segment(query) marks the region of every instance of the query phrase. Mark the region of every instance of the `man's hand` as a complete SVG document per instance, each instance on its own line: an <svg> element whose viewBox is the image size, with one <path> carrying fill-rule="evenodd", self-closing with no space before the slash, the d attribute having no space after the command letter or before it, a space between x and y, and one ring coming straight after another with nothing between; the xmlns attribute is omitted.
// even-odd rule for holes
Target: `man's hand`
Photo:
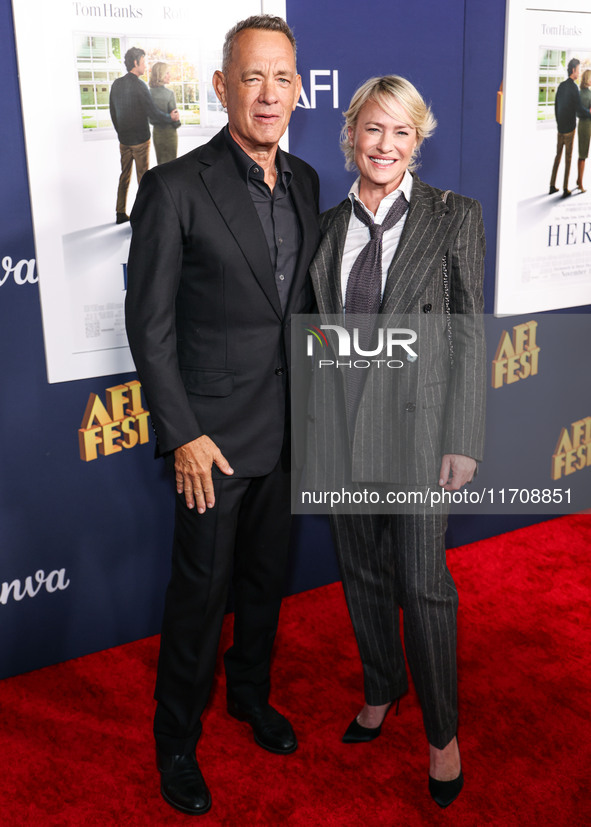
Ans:
<svg viewBox="0 0 591 827"><path fill-rule="evenodd" d="M170 112L171 119L174 121L179 121L180 119L180 114L178 109L175 109Z"/></svg>
<svg viewBox="0 0 591 827"><path fill-rule="evenodd" d="M175 470L177 491L180 495L184 492L186 504L189 509L194 508L196 503L198 513L203 514L207 508L213 508L215 501L211 469L214 462L224 474L232 475L234 471L217 446L208 436L204 435L186 444L181 446L175 450Z"/></svg>
<svg viewBox="0 0 591 827"><path fill-rule="evenodd" d="M439 485L447 491L453 491L458 490L468 483L472 481L477 465L476 460L468 456L452 454L443 455L439 478Z"/></svg>

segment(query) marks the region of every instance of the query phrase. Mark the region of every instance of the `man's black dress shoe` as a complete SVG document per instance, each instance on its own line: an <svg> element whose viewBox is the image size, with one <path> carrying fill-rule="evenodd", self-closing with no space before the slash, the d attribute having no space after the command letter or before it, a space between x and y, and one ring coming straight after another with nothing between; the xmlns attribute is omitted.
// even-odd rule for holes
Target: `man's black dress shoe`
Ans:
<svg viewBox="0 0 591 827"><path fill-rule="evenodd" d="M549 194L551 195L556 193L559 191L557 187L553 186L551 186L549 190Z"/></svg>
<svg viewBox="0 0 591 827"><path fill-rule="evenodd" d="M228 698L228 713L237 720L249 723L252 728L255 742L264 749L277 754L289 754L295 751L297 747L297 740L291 725L288 720L269 704L261 707L253 707L245 710L239 706L232 699Z"/></svg>
<svg viewBox="0 0 591 827"><path fill-rule="evenodd" d="M130 221L130 220L129 216L125 213L116 213L116 224L120 224L125 223Z"/></svg>
<svg viewBox="0 0 591 827"><path fill-rule="evenodd" d="M434 779L429 775L429 791L433 799L440 807L444 808L450 805L457 798L461 791L464 783L463 774L461 770L459 776L451 781L441 781Z"/></svg>
<svg viewBox="0 0 591 827"><path fill-rule="evenodd" d="M187 754L171 756L165 755L158 751L157 757L159 770L161 775L161 793L164 799L174 808L186 814L195 815L206 813L211 807L212 802L211 795L202 775L194 754Z"/></svg>

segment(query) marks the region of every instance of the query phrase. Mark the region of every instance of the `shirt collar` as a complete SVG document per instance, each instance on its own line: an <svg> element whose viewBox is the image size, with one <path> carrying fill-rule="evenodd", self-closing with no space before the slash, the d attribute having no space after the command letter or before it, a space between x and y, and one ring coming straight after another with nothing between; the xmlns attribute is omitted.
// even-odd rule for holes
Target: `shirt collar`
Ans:
<svg viewBox="0 0 591 827"><path fill-rule="evenodd" d="M264 181L264 173L253 159L239 146L230 133L228 125L226 125L223 130L226 143L237 165L239 172L247 184L250 176L258 180ZM284 152L278 147L275 161L279 176L287 189L291 182L293 175L288 159Z"/></svg>
<svg viewBox="0 0 591 827"><path fill-rule="evenodd" d="M374 217L365 206L359 197L359 192L360 176L355 180L349 191L348 196L352 203L355 198L368 213L376 223L381 223L390 208L400 193L403 193L408 202L410 203L413 184L413 176L407 169L404 174L403 178L399 187L391 193L383 198Z"/></svg>

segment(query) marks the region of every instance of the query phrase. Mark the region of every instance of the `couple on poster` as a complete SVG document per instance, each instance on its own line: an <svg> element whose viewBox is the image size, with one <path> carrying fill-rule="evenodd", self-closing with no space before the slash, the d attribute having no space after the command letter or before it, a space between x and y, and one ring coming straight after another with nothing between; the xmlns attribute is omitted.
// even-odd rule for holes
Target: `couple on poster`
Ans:
<svg viewBox="0 0 591 827"><path fill-rule="evenodd" d="M591 133L591 70L586 70L581 78L580 91L576 83L580 75L580 60L572 57L567 66L568 78L557 87L555 99L555 114L557 125L557 148L552 170L549 191L550 196L557 193L556 180L563 150L565 154L563 189L563 197L570 197L572 193L569 187L569 177L574 143L577 130L577 117L579 118L578 127L578 147L579 151L576 187L582 194L586 191L583 186L583 178L586 160L588 156Z"/></svg>
<svg viewBox="0 0 591 827"><path fill-rule="evenodd" d="M447 198L411 173L419 146L436 122L414 86L392 75L369 81L357 92L347 113L344 151L360 175L345 202L318 219L318 176L305 162L277 148L300 94L293 34L283 20L263 14L238 23L225 37L222 68L212 78L215 92L228 114L228 125L207 144L144 176L133 211L126 308L129 341L157 433L159 451L175 469L177 496L171 579L167 590L156 691L155 733L163 798L176 809L193 816L209 811L212 798L195 757L202 713L210 692L229 583L233 581L235 608L233 645L225 654L229 714L250 725L258 746L285 755L297 749L297 738L287 718L269 704L271 655L284 583L290 532L290 315L313 312L316 300L321 313L341 312L350 303L359 314L397 311L439 315L442 339L407 414L425 418L439 458L434 483L453 491L470 481L482 452L484 348L481 336L457 337L452 367L447 339L446 294L451 314L481 314L484 235L479 204L451 193ZM407 690L406 673L398 629L398 607L404 608L406 653L423 710L430 754L429 792L441 807L457 798L463 783L457 739L455 628L457 594L445 562L445 516L349 515L332 521L344 585L364 667L365 705L343 736L348 744L377 738L389 705ZM363 416L364 396L361 389L351 421L353 440ZM380 413L387 424L388 405Z"/></svg>
<svg viewBox="0 0 591 827"><path fill-rule="evenodd" d="M165 87L171 77L166 63L158 62L153 65L150 74L150 92L140 77L146 72L145 50L133 46L126 53L123 59L128 73L112 82L109 99L110 115L119 140L121 169L116 200L116 225L130 221L125 208L133 164L135 163L138 185L149 167L150 141L149 123L153 123L153 135L158 164L173 160L177 154L178 139L176 131L181 123L173 92Z"/></svg>

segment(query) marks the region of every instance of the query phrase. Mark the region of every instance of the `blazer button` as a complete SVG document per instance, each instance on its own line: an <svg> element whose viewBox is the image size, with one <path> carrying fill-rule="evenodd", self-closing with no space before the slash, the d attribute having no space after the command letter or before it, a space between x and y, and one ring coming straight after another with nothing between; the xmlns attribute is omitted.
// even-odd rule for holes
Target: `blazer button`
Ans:
<svg viewBox="0 0 591 827"><path fill-rule="evenodd" d="M408 412L413 412L416 410L416 406L415 403L410 402L406 404L405 409Z"/></svg>
<svg viewBox="0 0 591 827"><path fill-rule="evenodd" d="M275 373L277 376L281 376L285 373L284 368L278 367L280 368L275 369Z"/></svg>
<svg viewBox="0 0 591 827"><path fill-rule="evenodd" d="M432 304L430 303L428 303L423 306L423 311L424 313L428 313L431 312L432 308Z"/></svg>

